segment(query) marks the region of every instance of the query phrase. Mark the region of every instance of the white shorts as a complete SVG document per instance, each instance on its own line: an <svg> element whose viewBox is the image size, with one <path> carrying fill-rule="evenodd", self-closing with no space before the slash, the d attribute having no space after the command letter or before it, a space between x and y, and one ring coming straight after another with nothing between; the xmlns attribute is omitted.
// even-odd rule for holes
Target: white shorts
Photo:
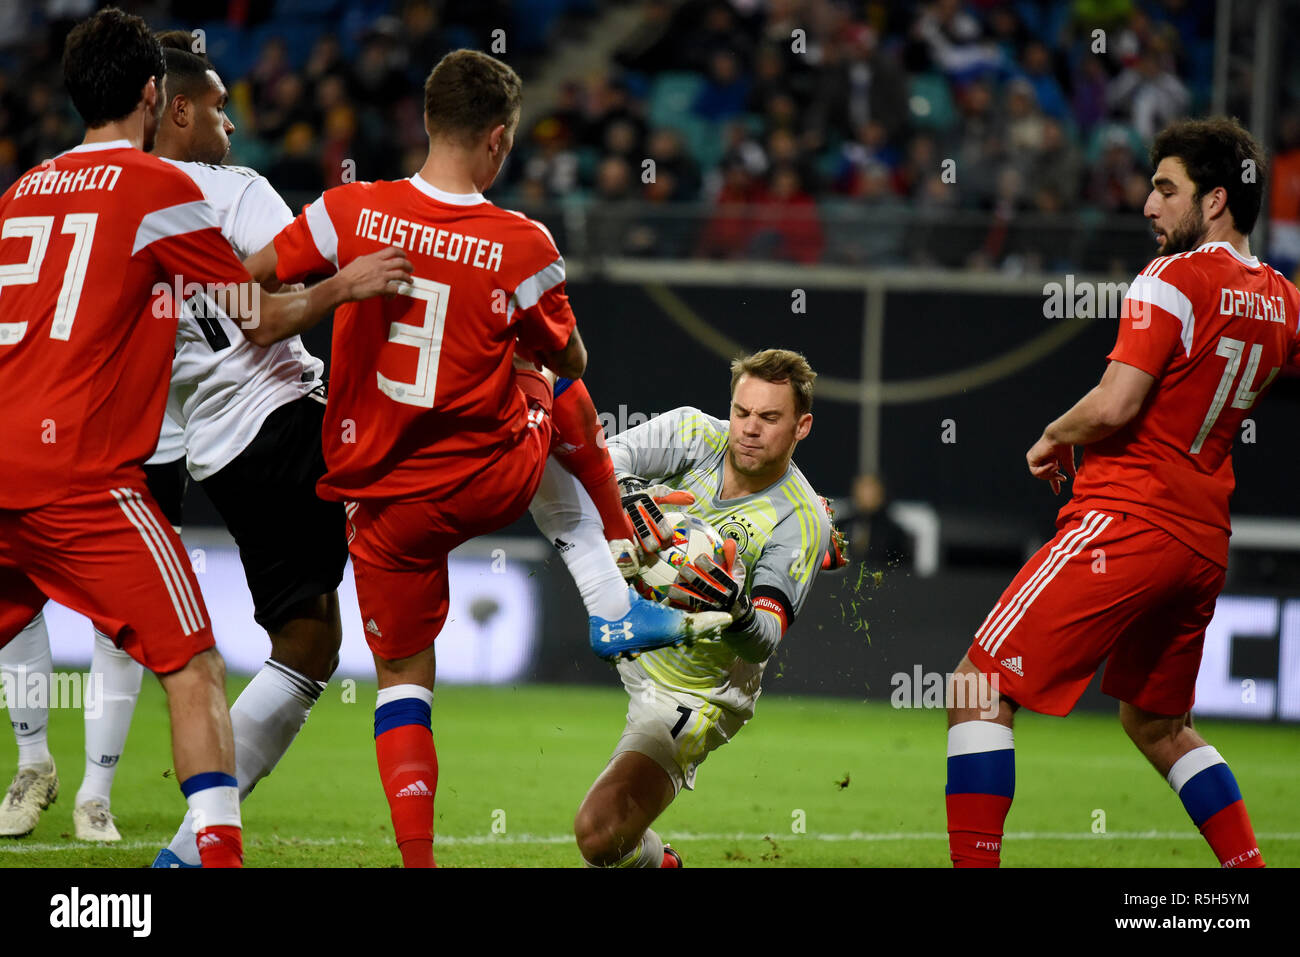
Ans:
<svg viewBox="0 0 1300 957"><path fill-rule="evenodd" d="M747 718L721 708L698 696L666 688L648 676L635 661L619 663L618 670L630 698L626 727L611 756L611 761L621 753L633 751L649 757L662 767L672 780L675 795L684 787L693 790L696 769L709 753L729 741L746 722Z"/></svg>

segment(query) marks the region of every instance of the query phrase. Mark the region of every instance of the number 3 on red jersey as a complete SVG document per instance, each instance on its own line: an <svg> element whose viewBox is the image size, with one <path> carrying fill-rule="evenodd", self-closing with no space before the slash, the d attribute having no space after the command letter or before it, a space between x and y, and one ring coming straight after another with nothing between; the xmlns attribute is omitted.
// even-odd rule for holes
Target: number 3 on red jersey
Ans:
<svg viewBox="0 0 1300 957"><path fill-rule="evenodd" d="M74 235L72 248L53 316L50 338L68 341L85 280L98 213L65 214L61 233ZM48 245L55 218L50 215L6 218L0 238L31 238L31 246L27 262L0 265L0 293L5 285L24 285L36 283ZM20 341L26 333L28 322L0 323L0 345L12 345Z"/></svg>
<svg viewBox="0 0 1300 957"><path fill-rule="evenodd" d="M398 320L391 323L388 334L388 342L414 347L419 350L414 383L397 382L377 372L378 389L397 402L423 408L433 408L450 288L449 284L413 277L410 286L403 289L400 294L415 299L425 301L423 320L418 325Z"/></svg>

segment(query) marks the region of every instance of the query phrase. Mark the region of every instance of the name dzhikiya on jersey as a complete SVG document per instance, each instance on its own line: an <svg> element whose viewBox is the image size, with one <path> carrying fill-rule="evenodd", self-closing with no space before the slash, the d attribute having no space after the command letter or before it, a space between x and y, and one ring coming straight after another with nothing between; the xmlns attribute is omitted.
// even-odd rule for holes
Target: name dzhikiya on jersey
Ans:
<svg viewBox="0 0 1300 957"><path fill-rule="evenodd" d="M359 215L355 234L388 245L403 248L416 253L493 271L500 269L504 244L404 219L369 208L363 208Z"/></svg>

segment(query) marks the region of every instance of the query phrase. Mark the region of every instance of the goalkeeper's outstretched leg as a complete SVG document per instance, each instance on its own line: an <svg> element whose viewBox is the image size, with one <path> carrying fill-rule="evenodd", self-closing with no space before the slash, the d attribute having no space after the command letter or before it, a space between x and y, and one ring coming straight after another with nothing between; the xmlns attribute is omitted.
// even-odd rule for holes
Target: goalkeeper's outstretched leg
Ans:
<svg viewBox="0 0 1300 957"><path fill-rule="evenodd" d="M584 862L590 867L663 867L665 862L664 843L650 826L672 802L676 795L674 783L664 769L644 754L629 750L617 755L595 781L583 801L575 818L575 834Z"/></svg>

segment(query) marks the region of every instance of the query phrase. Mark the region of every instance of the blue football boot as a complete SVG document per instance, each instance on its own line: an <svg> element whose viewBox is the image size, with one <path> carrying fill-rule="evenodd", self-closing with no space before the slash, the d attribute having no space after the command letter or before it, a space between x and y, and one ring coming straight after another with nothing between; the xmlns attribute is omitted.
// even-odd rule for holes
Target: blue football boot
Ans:
<svg viewBox="0 0 1300 957"><path fill-rule="evenodd" d="M614 661L621 657L634 658L643 653L663 647L687 644L696 640L717 637L732 621L731 614L714 611L688 613L646 600L629 587L631 606L626 616L612 621L593 616L589 618L589 640L592 651L603 660Z"/></svg>

